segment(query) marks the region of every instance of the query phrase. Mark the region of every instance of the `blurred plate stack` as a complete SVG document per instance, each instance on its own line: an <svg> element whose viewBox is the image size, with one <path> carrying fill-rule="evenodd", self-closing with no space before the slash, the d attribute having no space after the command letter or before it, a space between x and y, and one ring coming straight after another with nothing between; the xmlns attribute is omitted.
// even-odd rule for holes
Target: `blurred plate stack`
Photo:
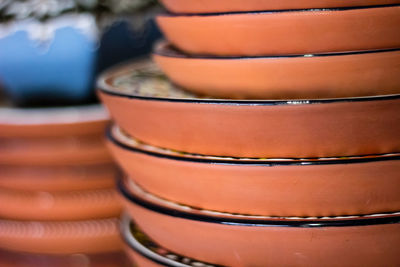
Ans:
<svg viewBox="0 0 400 267"><path fill-rule="evenodd" d="M121 207L115 190L114 181L117 171L103 141L103 132L108 120L108 115L100 105L51 108L16 108L3 106L0 109L0 266L126 266L118 230L118 219Z"/></svg>
<svg viewBox="0 0 400 267"><path fill-rule="evenodd" d="M98 80L98 93L116 123L107 130L109 149L126 174L117 183L128 215L122 228L128 254L141 266L400 266L398 250L400 243L400 11L399 1L376 2L367 0L353 1L240 1L219 1L163 0L171 13L158 16L157 21L167 40L154 49L154 59L158 67L149 61L136 62L110 70Z"/></svg>

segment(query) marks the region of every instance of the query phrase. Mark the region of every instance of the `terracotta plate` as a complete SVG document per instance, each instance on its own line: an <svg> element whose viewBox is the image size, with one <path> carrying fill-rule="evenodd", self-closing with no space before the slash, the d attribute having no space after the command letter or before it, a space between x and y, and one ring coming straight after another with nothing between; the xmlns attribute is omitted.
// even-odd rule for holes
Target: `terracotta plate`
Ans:
<svg viewBox="0 0 400 267"><path fill-rule="evenodd" d="M113 187L112 189L73 191L69 192L22 191L18 190L0 189L0 217L4 218L22 220L81 220L96 219L119 216L121 210L120 201Z"/></svg>
<svg viewBox="0 0 400 267"><path fill-rule="evenodd" d="M63 191L86 190L106 189L114 186L114 179L117 172L117 167L113 164L86 164L88 165L66 166L20 166L0 165L0 188L15 190L38 191L50 191L54 192Z"/></svg>
<svg viewBox="0 0 400 267"><path fill-rule="evenodd" d="M129 138L115 127L109 134L109 147L115 158L130 178L148 192L159 197L189 206L215 211L256 215L283 216L332 216L366 214L400 211L400 154L361 158L292 161L274 160L245 160L221 158L192 157L172 152L167 153L162 150L151 149Z"/></svg>
<svg viewBox="0 0 400 267"><path fill-rule="evenodd" d="M119 236L118 225L119 223L117 219L102 219L104 220L81 221L50 222L28 221L22 221L0 220L0 248L10 250L33 253L54 254L89 253L103 253L122 250L122 245Z"/></svg>
<svg viewBox="0 0 400 267"><path fill-rule="evenodd" d="M400 5L392 6L357 8L315 9L245 13L224 13L212 15L208 14L198 15L161 15L157 17L157 22L165 36L171 43L181 50L191 54L229 56L253 56L326 53L350 51L400 48Z"/></svg>
<svg viewBox="0 0 400 267"><path fill-rule="evenodd" d="M17 165L33 165L50 166L92 164L111 163L112 160L105 147L103 138L103 134L100 132L94 135L74 136L48 137L18 138L0 138L0 164Z"/></svg>
<svg viewBox="0 0 400 267"><path fill-rule="evenodd" d="M278 99L329 98L382 95L400 93L400 50L372 52L334 54L328 55L319 55L268 57L236 58L201 57L189 56L181 53L164 43L155 51L154 59L169 78L177 85L198 94L224 98L253 99Z"/></svg>
<svg viewBox="0 0 400 267"><path fill-rule="evenodd" d="M116 252L96 254L82 254L82 253L62 255L56 255L36 254L15 252L0 250L0 267L31 267L35 266L42 267L128 267L132 267L126 256L123 252Z"/></svg>
<svg viewBox="0 0 400 267"><path fill-rule="evenodd" d="M216 156L250 157L257 158L314 158L382 154L400 152L400 96L396 95L371 97L310 100L258 100L225 100L198 98L173 86L161 75L142 62L114 70L101 77L99 81L99 95L108 108L116 122L130 135L143 142L160 147L197 154Z"/></svg>
<svg viewBox="0 0 400 267"><path fill-rule="evenodd" d="M206 260L211 263L229 266L313 266L328 265L333 262L339 266L399 266L398 248L400 244L400 214L389 215L353 216L345 218L333 218L325 219L309 218L308 220L292 218L265 219L236 215L226 217L204 211L196 211L177 205L161 204L152 200L151 196L134 194L121 182L120 189L124 196L128 211L138 225L151 239L156 241L161 246L178 254L199 260Z"/></svg>
<svg viewBox="0 0 400 267"><path fill-rule="evenodd" d="M204 267L217 267L217 265L212 265L204 262L200 262L193 259L176 254L161 247L144 233L141 230L137 225L126 216L124 216L121 227L122 235L125 242L125 250L132 260L140 267L164 266L183 267L195 266Z"/></svg>
<svg viewBox="0 0 400 267"><path fill-rule="evenodd" d="M108 121L108 115L104 108L100 105L88 105L86 106L63 107L55 108L16 108L6 107L0 108L0 137L31 137L71 136L84 135L101 134Z"/></svg>
<svg viewBox="0 0 400 267"><path fill-rule="evenodd" d="M382 0L378 1L370 0L351 0L353 1L345 0L299 0L295 1L287 0L272 0L267 1L263 0L200 0L160 0L169 11L177 13L209 13L232 12L254 11L275 10L294 9L317 8L328 8L343 7L360 6L383 5L400 3L398 0Z"/></svg>

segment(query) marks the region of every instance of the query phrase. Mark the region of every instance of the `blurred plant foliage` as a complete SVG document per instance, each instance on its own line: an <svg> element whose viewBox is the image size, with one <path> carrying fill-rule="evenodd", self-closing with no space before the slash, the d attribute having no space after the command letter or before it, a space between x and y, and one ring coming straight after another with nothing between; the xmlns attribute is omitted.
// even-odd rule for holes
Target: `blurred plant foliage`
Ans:
<svg viewBox="0 0 400 267"><path fill-rule="evenodd" d="M148 17L156 12L160 9L157 0L0 0L0 23L10 22L11 21L28 19L32 18L41 21L45 21L59 16L64 14L73 13L89 13L95 15L99 23L112 17L125 16L130 16L135 15L137 22L143 21Z"/></svg>

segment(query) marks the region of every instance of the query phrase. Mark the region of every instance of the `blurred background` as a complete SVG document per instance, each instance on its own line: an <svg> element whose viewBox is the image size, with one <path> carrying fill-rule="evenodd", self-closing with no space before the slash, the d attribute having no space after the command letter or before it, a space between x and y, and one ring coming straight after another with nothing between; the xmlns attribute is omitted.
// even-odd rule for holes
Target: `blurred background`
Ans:
<svg viewBox="0 0 400 267"><path fill-rule="evenodd" d="M155 0L0 0L0 81L3 95L14 105L21 106L37 106L61 104L65 105L80 104L96 101L93 93L95 77L102 71L111 66L130 59L148 54L155 40L161 37L153 19L154 14L160 11L160 7Z"/></svg>
<svg viewBox="0 0 400 267"><path fill-rule="evenodd" d="M162 9L154 0L0 0L0 266L131 266L123 254L119 234L119 221L121 208L115 191L114 182L118 172L104 145L104 131L109 121L108 115L97 99L95 92L96 77L103 71L122 62L148 56L154 43L161 37L152 17Z"/></svg>

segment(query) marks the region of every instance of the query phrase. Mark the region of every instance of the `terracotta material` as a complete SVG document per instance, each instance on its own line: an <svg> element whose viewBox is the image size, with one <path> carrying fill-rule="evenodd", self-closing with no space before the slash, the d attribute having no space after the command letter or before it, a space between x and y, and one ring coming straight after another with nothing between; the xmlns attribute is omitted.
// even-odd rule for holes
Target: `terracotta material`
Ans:
<svg viewBox="0 0 400 267"><path fill-rule="evenodd" d="M5 220L0 220L0 248L7 250L35 253L58 254L87 253L103 253L122 250L122 245L119 236L118 223L118 219L102 219L104 220L86 221L54 222L11 221Z"/></svg>
<svg viewBox="0 0 400 267"><path fill-rule="evenodd" d="M111 189L78 191L66 192L61 192L25 191L0 189L0 217L9 219L28 220L80 220L95 219L119 216L121 209L119 200L117 194L113 188Z"/></svg>
<svg viewBox="0 0 400 267"><path fill-rule="evenodd" d="M126 201L126 206L130 214L141 229L151 238L156 241L162 246L181 255L226 266L327 266L334 262L338 266L396 266L400 264L398 249L400 242L400 215L387 215L341 219L319 219L299 220L294 219L260 220L243 216L237 216L229 219L215 216L196 213L184 209L172 208L153 203L141 197L130 194L127 190L122 188Z"/></svg>
<svg viewBox="0 0 400 267"><path fill-rule="evenodd" d="M117 172L117 167L112 164L88 164L90 165L74 166L18 166L0 165L0 188L16 190L37 191L50 191L54 192L63 191L86 190L106 189L114 186L114 179Z"/></svg>
<svg viewBox="0 0 400 267"><path fill-rule="evenodd" d="M137 226L126 217L122 221L121 229L122 235L125 242L125 250L127 254L138 267L176 266L183 267L196 266L213 267L217 267L216 265L212 265L204 262L200 262L174 253L161 247L140 230Z"/></svg>
<svg viewBox="0 0 400 267"><path fill-rule="evenodd" d="M160 256L151 251L138 242L131 234L129 225L123 225L126 227L123 230L124 240L130 240L136 243L130 244L125 241L125 251L128 256L131 260L137 267L154 267L171 266L175 266L166 264L166 262L172 262L172 260L165 258L160 259L159 260Z"/></svg>
<svg viewBox="0 0 400 267"><path fill-rule="evenodd" d="M126 92L113 85L114 80L122 75L121 72L129 73L144 66L135 64L104 75L99 82L99 95L111 113L116 122L128 133L139 140L152 145L197 154L220 156L271 158L311 158L379 154L400 152L400 95L382 97L348 98L332 100L266 101L216 100L209 99L164 97L161 93L155 97ZM151 87L153 80L156 87L161 82L157 77L145 77L146 86Z"/></svg>
<svg viewBox="0 0 400 267"><path fill-rule="evenodd" d="M19 165L77 165L95 163L108 163L113 162L105 147L102 134L86 136L69 136L59 137L11 138L6 138L0 139L0 164Z"/></svg>
<svg viewBox="0 0 400 267"><path fill-rule="evenodd" d="M169 78L176 84L197 94L223 98L258 99L284 99L327 98L382 95L400 93L400 51L355 53L326 56L319 55L311 57L304 56L286 57L238 58L208 58L185 56L164 43L155 51L154 59Z"/></svg>
<svg viewBox="0 0 400 267"><path fill-rule="evenodd" d="M66 136L89 135L98 134L102 133L108 121L108 115L100 105L90 105L86 106L67 107L53 108L24 109L12 108L0 108L0 137L30 137L43 137Z"/></svg>
<svg viewBox="0 0 400 267"><path fill-rule="evenodd" d="M258 160L250 161L198 158L186 158L180 154L171 155L149 151L138 144L128 143L115 127L113 137L109 135L109 147L119 164L129 176L146 191L159 197L189 206L215 211L256 215L279 216L334 216L394 212L400 210L400 155L384 157L353 159L341 159L329 161L269 161Z"/></svg>
<svg viewBox="0 0 400 267"><path fill-rule="evenodd" d="M322 10L307 10L252 13L234 13L211 15L161 15L157 17L157 22L165 36L170 42L181 50L191 54L229 56L243 56L328 53L346 51L400 48L400 5L395 6Z"/></svg>
<svg viewBox="0 0 400 267"><path fill-rule="evenodd" d="M82 254L52 255L41 254L21 253L8 251L0 251L0 267L31 267L35 266L42 267L128 267L132 267L128 261L126 255L122 252L118 252L95 254Z"/></svg>
<svg viewBox="0 0 400 267"><path fill-rule="evenodd" d="M160 267L167 266L169 265L165 265L154 262L135 251L127 250L126 251L126 252L128 256L131 260L131 262L135 264L134 266L141 267Z"/></svg>
<svg viewBox="0 0 400 267"><path fill-rule="evenodd" d="M217 0L219 1L211 0L160 0L169 11L177 13L210 13L231 12L254 11L276 10L293 9L322 8L330 8L343 7L360 6L383 5L400 3L400 1L394 0L382 0L378 1L370 0L354 0L350 1L346 0L299 0L295 1L287 0L274 0L270 1L260 0Z"/></svg>

